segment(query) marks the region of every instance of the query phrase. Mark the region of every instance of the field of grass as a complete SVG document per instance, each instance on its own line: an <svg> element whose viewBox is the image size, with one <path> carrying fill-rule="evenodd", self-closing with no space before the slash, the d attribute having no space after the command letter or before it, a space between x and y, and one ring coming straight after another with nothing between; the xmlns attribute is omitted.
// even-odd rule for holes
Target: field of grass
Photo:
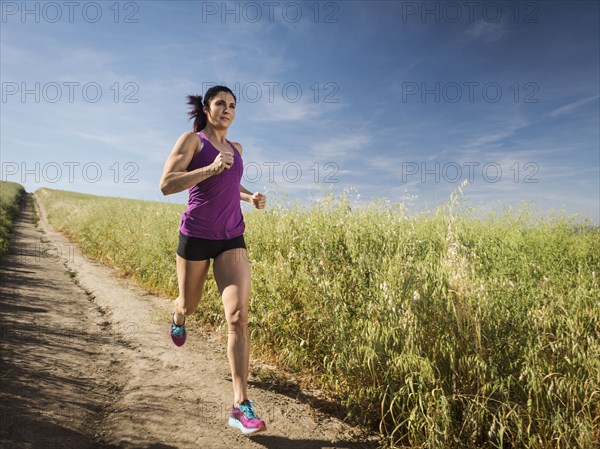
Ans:
<svg viewBox="0 0 600 449"><path fill-rule="evenodd" d="M375 204L351 209L346 198L332 198L311 208L280 207L246 213L246 235L253 278L250 318L253 354L309 377L343 406L350 420L380 429L382 446L392 448L594 448L600 445L600 229L556 215L542 216L523 210L479 217L462 203L460 192L434 213L408 216L400 206ZM43 189L36 192L49 214L51 224L80 242L86 254L122 270L150 290L176 298L177 292L175 257L179 219L185 206L93 196ZM198 313L204 322L223 330L222 310L215 284L209 281Z"/></svg>
<svg viewBox="0 0 600 449"><path fill-rule="evenodd" d="M0 181L0 261L8 249L13 222L19 211L19 205L21 198L25 193L24 187L17 183Z"/></svg>

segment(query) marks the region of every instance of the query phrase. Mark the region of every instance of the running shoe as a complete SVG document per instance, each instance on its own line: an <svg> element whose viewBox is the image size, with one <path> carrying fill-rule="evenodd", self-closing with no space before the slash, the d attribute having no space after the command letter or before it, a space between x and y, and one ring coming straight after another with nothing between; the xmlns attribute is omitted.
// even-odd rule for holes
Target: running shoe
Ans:
<svg viewBox="0 0 600 449"><path fill-rule="evenodd" d="M250 434L266 430L266 425L264 421L258 418L253 408L254 406L254 402L246 400L238 406L233 408L230 413L228 424L230 426L240 430L244 434Z"/></svg>
<svg viewBox="0 0 600 449"><path fill-rule="evenodd" d="M170 336L174 344L179 347L185 343L186 339L185 316L184 321L182 325L177 325L174 320L174 313L170 330Z"/></svg>

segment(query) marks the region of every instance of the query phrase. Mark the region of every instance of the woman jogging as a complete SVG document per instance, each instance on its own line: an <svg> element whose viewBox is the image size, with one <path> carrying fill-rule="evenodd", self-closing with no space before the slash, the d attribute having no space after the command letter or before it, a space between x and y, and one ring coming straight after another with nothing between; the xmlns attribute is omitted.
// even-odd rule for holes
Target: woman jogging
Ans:
<svg viewBox="0 0 600 449"><path fill-rule="evenodd" d="M180 136L167 159L160 182L160 190L166 195L189 189L189 199L179 227L179 242L176 256L179 293L174 306L170 335L175 345L182 346L186 341L185 317L194 313L199 304L210 264L213 258L213 274L222 298L228 329L227 352L232 375L233 393L233 406L229 418L229 425L247 434L267 430L264 421L258 418L247 396L247 384L249 360L248 307L251 283L249 266L244 238L245 225L239 200L248 201L260 210L265 207L266 197L259 193L251 193L240 184L243 173L242 146L226 139L228 129L235 117L236 97L230 89L223 86L216 86L209 89L204 96L189 96L190 117L194 119L194 132L186 132Z"/></svg>

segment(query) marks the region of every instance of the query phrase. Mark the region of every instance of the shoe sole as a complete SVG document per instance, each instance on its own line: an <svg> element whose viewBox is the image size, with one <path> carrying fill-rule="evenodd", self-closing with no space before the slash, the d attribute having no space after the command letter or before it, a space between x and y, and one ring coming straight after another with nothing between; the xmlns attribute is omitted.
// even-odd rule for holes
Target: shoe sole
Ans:
<svg viewBox="0 0 600 449"><path fill-rule="evenodd" d="M180 341L176 340L176 338L171 337L172 341L173 342L175 346L179 347L183 346L186 340L187 339L183 339L183 341Z"/></svg>
<svg viewBox="0 0 600 449"><path fill-rule="evenodd" d="M228 422L229 426L230 426L239 430L244 434L251 434L263 431L267 430L266 429L266 427L260 427L253 429L249 429L244 427L242 423L240 421L230 417Z"/></svg>
<svg viewBox="0 0 600 449"><path fill-rule="evenodd" d="M181 347L185 343L187 338L187 334L186 333L182 336L180 337L174 336L170 331L169 334L172 341L177 347Z"/></svg>

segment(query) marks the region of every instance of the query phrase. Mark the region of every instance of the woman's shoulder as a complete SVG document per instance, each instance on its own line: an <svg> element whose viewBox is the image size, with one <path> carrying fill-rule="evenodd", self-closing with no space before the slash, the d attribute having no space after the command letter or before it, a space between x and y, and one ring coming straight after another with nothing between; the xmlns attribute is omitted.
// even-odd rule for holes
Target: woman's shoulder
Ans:
<svg viewBox="0 0 600 449"><path fill-rule="evenodd" d="M180 135L178 140L186 143L191 142L197 142L199 141L200 133L196 133L193 131L185 131Z"/></svg>
<svg viewBox="0 0 600 449"><path fill-rule="evenodd" d="M198 134L193 131L185 131L183 132L182 132L179 138L189 138L192 136L198 136L196 135Z"/></svg>
<svg viewBox="0 0 600 449"><path fill-rule="evenodd" d="M192 131L184 131L180 136L178 140L187 151L193 151L193 154L196 154L203 146L203 142L200 133L196 133Z"/></svg>

